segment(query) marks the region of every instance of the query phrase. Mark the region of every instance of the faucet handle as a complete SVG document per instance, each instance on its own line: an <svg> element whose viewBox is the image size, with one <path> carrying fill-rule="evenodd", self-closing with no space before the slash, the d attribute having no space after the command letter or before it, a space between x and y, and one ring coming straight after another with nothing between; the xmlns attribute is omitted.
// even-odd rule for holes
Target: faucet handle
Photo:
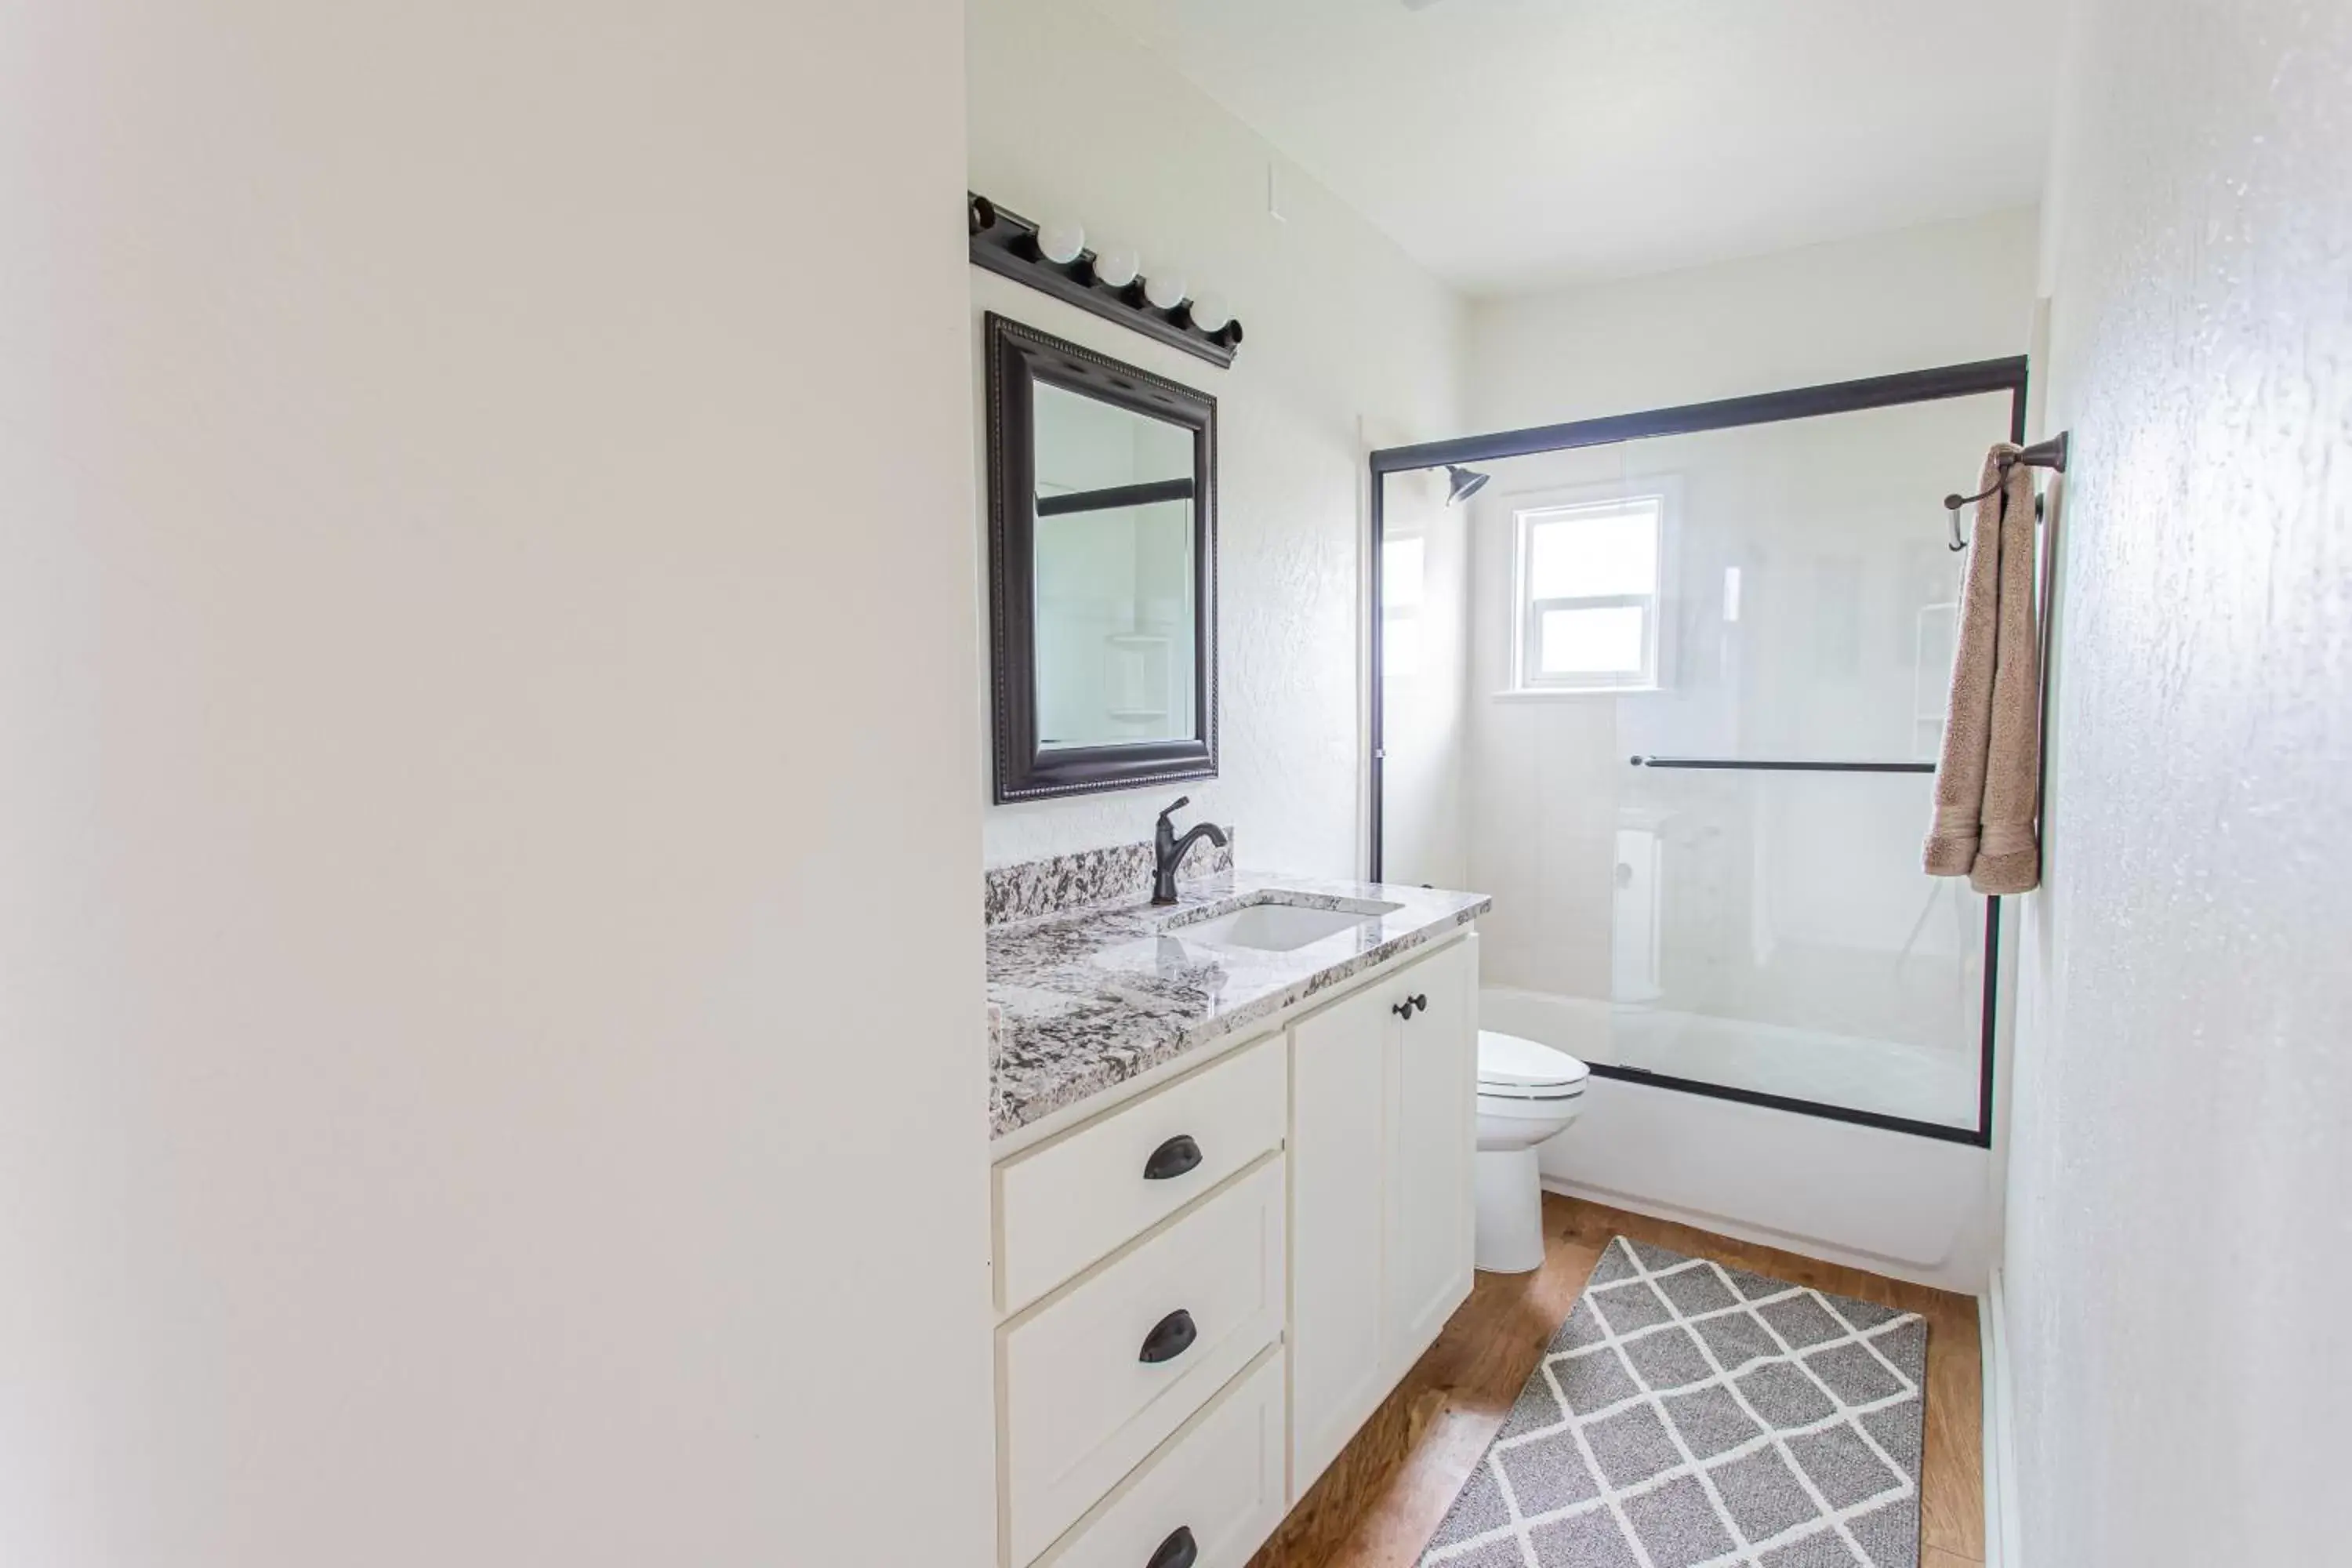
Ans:
<svg viewBox="0 0 2352 1568"><path fill-rule="evenodd" d="M1190 804L1189 796L1180 796L1177 800L1167 806L1159 815L1160 821L1164 822L1177 811Z"/></svg>

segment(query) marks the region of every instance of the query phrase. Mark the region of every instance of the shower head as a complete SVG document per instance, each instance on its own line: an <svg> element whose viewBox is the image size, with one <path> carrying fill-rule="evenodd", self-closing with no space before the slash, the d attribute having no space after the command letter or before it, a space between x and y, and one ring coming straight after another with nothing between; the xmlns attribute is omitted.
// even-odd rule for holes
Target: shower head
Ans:
<svg viewBox="0 0 2352 1568"><path fill-rule="evenodd" d="M1491 477L1486 473L1454 465L1446 465L1446 470L1450 479L1449 504L1465 500L1486 484Z"/></svg>

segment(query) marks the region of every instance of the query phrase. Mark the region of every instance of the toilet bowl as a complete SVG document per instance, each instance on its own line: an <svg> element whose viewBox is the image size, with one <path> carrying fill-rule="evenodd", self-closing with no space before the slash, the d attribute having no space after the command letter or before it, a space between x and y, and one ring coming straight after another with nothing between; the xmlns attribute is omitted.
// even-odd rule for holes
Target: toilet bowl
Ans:
<svg viewBox="0 0 2352 1568"><path fill-rule="evenodd" d="M1540 1268L1544 1258L1537 1146L1564 1131L1580 1113L1588 1074L1584 1062L1524 1037L1482 1029L1478 1034L1475 1265L1487 1272L1523 1273Z"/></svg>

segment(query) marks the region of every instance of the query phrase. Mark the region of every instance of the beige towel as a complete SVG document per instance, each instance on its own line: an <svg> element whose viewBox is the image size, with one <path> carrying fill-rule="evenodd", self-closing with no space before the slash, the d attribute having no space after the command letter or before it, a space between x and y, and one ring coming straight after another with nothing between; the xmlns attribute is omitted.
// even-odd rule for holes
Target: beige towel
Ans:
<svg viewBox="0 0 2352 1568"><path fill-rule="evenodd" d="M2034 592L2035 523L2032 471L2021 464L2002 469L2000 458L2018 448L2001 444L1989 453L1979 489L1990 491L1979 504L1960 606L1943 745L1936 779L1934 822L1925 847L1924 867L1931 876L1969 876L1972 887L1985 894L2022 893L2038 884L2039 853L2035 832L2039 776L2040 677Z"/></svg>

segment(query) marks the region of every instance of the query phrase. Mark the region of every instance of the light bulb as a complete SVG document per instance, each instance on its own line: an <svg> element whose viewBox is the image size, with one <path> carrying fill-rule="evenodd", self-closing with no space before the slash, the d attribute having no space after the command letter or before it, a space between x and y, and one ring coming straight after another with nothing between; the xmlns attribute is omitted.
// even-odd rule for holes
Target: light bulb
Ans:
<svg viewBox="0 0 2352 1568"><path fill-rule="evenodd" d="M1164 310L1172 310L1187 298L1186 279L1181 272L1169 271L1151 274L1145 280L1146 298L1151 305Z"/></svg>
<svg viewBox="0 0 2352 1568"><path fill-rule="evenodd" d="M1116 289L1124 288L1132 282L1139 270L1139 258L1134 249L1127 247L1107 247L1098 251L1092 266L1098 280L1105 285Z"/></svg>
<svg viewBox="0 0 2352 1568"><path fill-rule="evenodd" d="M1231 319L1230 310L1220 297L1205 294L1193 300L1189 311L1193 325L1204 332L1214 333L1223 327Z"/></svg>
<svg viewBox="0 0 2352 1568"><path fill-rule="evenodd" d="M1047 221L1039 230L1036 238L1039 251L1047 261L1066 265L1077 259L1084 248L1084 230L1076 221L1063 218Z"/></svg>

